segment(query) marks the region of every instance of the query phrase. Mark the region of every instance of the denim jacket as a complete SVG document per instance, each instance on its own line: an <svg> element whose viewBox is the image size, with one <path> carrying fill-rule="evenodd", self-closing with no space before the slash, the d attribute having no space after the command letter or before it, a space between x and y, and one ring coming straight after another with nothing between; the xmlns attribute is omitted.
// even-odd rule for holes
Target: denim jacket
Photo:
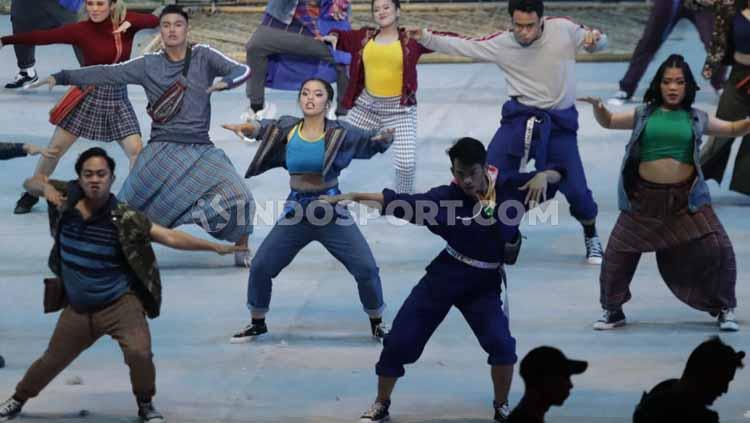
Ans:
<svg viewBox="0 0 750 423"><path fill-rule="evenodd" d="M649 117L657 107L646 104L635 109L635 123L631 138L626 147L625 155L622 162L618 187L618 205L621 211L631 212L631 203L628 195L638 174L638 166L640 162L640 146L639 142ZM691 109L690 113L692 121L693 141L693 164L696 170L696 177L690 191L688 201L688 208L690 212L695 212L701 207L711 203L710 193L702 172L699 159L702 137L708 125L708 115L701 110Z"/></svg>
<svg viewBox="0 0 750 423"><path fill-rule="evenodd" d="M322 174L325 182L336 180L342 170L346 168L353 159L368 159L378 153L383 153L390 147L391 142L370 140L377 134L376 130L367 131L354 127L347 123L340 121L331 121L326 119L324 140L325 144L323 169ZM245 174L245 178L250 178L273 168L280 167L286 168L286 148L288 136L293 129L303 119L290 116L283 116L276 120L262 120L252 137L261 141L255 155Z"/></svg>

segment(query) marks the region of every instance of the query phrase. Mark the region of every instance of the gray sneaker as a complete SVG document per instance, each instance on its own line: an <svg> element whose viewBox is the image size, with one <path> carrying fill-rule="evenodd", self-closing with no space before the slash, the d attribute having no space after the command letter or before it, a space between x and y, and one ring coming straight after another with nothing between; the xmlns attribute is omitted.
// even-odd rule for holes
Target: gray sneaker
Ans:
<svg viewBox="0 0 750 423"><path fill-rule="evenodd" d="M166 421L162 415L155 408L152 401L147 402L138 402L138 415L142 422L153 423L165 423Z"/></svg>
<svg viewBox="0 0 750 423"><path fill-rule="evenodd" d="M390 418L388 410L390 405L390 401L386 401L382 402L378 401L374 402L370 407L360 418L359 423L379 423L384 422L389 420Z"/></svg>
<svg viewBox="0 0 750 423"><path fill-rule="evenodd" d="M13 419L19 415L23 407L23 403L19 402L12 397L0 404L0 422L8 421Z"/></svg>

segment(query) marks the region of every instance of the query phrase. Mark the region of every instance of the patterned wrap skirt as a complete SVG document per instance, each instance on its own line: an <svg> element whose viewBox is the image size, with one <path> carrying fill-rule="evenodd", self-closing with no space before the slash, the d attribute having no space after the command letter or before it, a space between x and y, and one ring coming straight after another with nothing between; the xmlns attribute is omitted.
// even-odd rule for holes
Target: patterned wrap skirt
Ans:
<svg viewBox="0 0 750 423"><path fill-rule="evenodd" d="M98 86L89 94L57 125L78 137L104 142L119 141L131 135L141 135L138 119L128 97L126 85L105 85Z"/></svg>

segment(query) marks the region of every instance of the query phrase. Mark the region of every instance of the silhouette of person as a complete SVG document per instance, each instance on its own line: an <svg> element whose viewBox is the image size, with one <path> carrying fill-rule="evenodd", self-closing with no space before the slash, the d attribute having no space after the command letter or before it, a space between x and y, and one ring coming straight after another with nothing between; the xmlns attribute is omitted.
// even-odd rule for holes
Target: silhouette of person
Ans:
<svg viewBox="0 0 750 423"><path fill-rule="evenodd" d="M545 414L551 406L561 406L568 397L573 386L570 376L583 373L589 365L586 361L569 360L559 349L547 346L541 346L530 351L520 363L520 374L525 384L525 392L520 402L511 413L507 421L509 423L543 423Z"/></svg>
<svg viewBox="0 0 750 423"><path fill-rule="evenodd" d="M640 402L636 407L633 418L633 423L661 423L669 421L684 423L719 423L719 414L708 408L719 397L728 391L729 384L734 378L736 370L743 367L742 359L746 356L744 351L735 351L732 347L725 344L717 337L713 337L698 346L691 354L680 379L670 379L659 383L648 393L644 393Z"/></svg>

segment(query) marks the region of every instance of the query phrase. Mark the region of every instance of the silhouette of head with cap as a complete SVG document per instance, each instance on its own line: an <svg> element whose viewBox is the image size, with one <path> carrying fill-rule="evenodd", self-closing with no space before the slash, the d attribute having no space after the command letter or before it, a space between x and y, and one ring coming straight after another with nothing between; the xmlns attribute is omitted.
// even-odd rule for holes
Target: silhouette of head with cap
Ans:
<svg viewBox="0 0 750 423"><path fill-rule="evenodd" d="M573 386L570 376L583 373L589 364L585 361L570 360L557 348L546 346L541 346L530 351L522 360L520 366L520 374L525 384L525 390L524 395L516 409L511 414L509 422L522 422L543 421L544 415L551 406L561 406L568 397Z"/></svg>

